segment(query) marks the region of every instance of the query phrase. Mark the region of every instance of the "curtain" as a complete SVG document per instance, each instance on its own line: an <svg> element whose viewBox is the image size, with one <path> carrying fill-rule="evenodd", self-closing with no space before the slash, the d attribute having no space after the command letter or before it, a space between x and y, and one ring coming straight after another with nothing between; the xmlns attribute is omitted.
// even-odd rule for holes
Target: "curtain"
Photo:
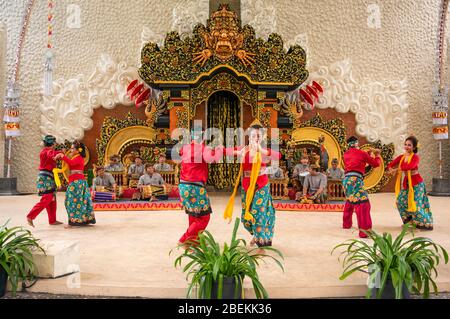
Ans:
<svg viewBox="0 0 450 319"><path fill-rule="evenodd" d="M220 91L213 94L208 101L207 122L209 128L214 127L220 129L222 132L223 140L224 144L226 140L225 132L226 128L238 128L240 125L240 107L239 100L235 95L230 92L224 91ZM209 165L209 173L208 184L214 186L218 189L224 189L234 187L234 182L239 172L239 165L236 163L218 163Z"/></svg>

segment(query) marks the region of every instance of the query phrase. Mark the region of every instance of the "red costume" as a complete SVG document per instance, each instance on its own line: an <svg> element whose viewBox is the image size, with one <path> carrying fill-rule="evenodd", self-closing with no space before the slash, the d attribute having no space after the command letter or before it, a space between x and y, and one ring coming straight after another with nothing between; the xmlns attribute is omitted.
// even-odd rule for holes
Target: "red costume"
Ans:
<svg viewBox="0 0 450 319"><path fill-rule="evenodd" d="M358 228L366 231L372 229L372 223L370 213L371 206L369 200L367 192L364 189L363 175L367 164L373 167L377 167L381 165L381 159L379 156L372 158L367 152L354 148L350 148L344 155L345 176L342 183L344 188L347 200L344 207L343 216L343 228L347 229L352 227L352 215L354 210L357 216ZM363 238L368 237L364 232L360 231L359 236Z"/></svg>
<svg viewBox="0 0 450 319"><path fill-rule="evenodd" d="M203 143L193 142L183 146L180 151L181 161L180 184L179 183L180 198L187 214L188 214L189 227L179 240L179 242L183 243L188 240L197 240L199 232L205 230L210 220L210 215L212 211L207 193L205 188L208 177L208 163L219 160L223 155L208 147Z"/></svg>
<svg viewBox="0 0 450 319"><path fill-rule="evenodd" d="M418 168L420 159L418 155L417 154L413 154L410 163L403 161L401 164L400 162L403 155L401 155L395 158L387 167L389 169L399 165L399 168L401 171L418 171ZM411 174L412 187L424 181L423 180L422 176L417 172L415 174ZM405 176L403 180L403 189L408 189L408 179L406 173Z"/></svg>
<svg viewBox="0 0 450 319"><path fill-rule="evenodd" d="M56 190L56 184L55 186L52 170L57 166L54 157L61 152L57 151L50 147L44 147L40 153L40 158L38 182L37 181L39 195L41 199L31 210L27 216L27 218L33 220L45 209L47 209L49 224L52 224L56 222L57 203L55 194Z"/></svg>
<svg viewBox="0 0 450 319"><path fill-rule="evenodd" d="M71 171L71 173L69 177L69 184L77 180L84 180L85 178L84 173L78 173L84 171L84 158L81 156L75 156L75 157L71 159L64 155L63 159L68 165ZM72 171L80 171L73 174Z"/></svg>

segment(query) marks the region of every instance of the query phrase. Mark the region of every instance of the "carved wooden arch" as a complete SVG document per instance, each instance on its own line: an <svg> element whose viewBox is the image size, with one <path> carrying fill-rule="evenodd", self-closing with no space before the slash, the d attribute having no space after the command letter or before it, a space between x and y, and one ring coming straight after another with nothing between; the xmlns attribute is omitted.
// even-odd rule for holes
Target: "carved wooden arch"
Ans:
<svg viewBox="0 0 450 319"><path fill-rule="evenodd" d="M120 153L121 149L131 142L141 140L152 142L156 139L156 130L150 127L144 126L130 126L132 127L127 127L120 130L115 133L108 142L106 146L104 159L103 160L104 165L107 165L108 158L113 155Z"/></svg>
<svg viewBox="0 0 450 319"><path fill-rule="evenodd" d="M342 160L343 151L337 139L329 132L321 128L313 127L303 127L294 130L291 137L293 145L306 141L310 141L316 143L322 135L325 137L324 146L329 156L329 161L328 166L331 166L331 161L333 158L337 158L340 164L340 167L343 167Z"/></svg>
<svg viewBox="0 0 450 319"><path fill-rule="evenodd" d="M192 120L196 113L197 106L209 99L211 95L219 91L228 91L236 95L239 99L252 107L252 116L256 117L256 108L258 95L256 89L249 86L244 80L240 80L230 73L222 72L212 77L211 79L203 81L198 87L192 89L191 110L189 112Z"/></svg>

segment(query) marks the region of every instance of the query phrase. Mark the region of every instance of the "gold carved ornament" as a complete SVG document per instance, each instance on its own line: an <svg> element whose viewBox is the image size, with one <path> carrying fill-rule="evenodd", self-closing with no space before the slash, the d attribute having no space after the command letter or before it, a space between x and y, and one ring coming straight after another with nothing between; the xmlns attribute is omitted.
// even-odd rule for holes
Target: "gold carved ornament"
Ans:
<svg viewBox="0 0 450 319"><path fill-rule="evenodd" d="M244 43L244 36L242 31L239 27L239 21L235 12L229 11L228 5L221 5L218 11L212 14L211 18L208 22L209 29L201 29L200 34L207 48L193 54L194 58L193 59L194 65L201 64L202 67L207 60L213 56L216 56L222 63L227 62L235 55L245 67L250 66L255 63L255 59L253 57L257 54L248 52L242 48Z"/></svg>
<svg viewBox="0 0 450 319"><path fill-rule="evenodd" d="M156 44L149 42L143 48L141 54L141 66L139 70L139 75L148 85L171 84L181 84L196 85L205 77L212 76L221 69L226 69L240 77L246 78L251 85L272 85L295 88L302 84L309 77L306 68L306 53L299 45L291 46L287 52L284 48L282 38L277 34L271 34L267 40L256 38L254 29L248 25L241 28L235 14L222 6L220 10L216 11L207 22L207 26L198 23L194 28L192 36L182 40L177 32L169 32L166 36L163 49Z"/></svg>

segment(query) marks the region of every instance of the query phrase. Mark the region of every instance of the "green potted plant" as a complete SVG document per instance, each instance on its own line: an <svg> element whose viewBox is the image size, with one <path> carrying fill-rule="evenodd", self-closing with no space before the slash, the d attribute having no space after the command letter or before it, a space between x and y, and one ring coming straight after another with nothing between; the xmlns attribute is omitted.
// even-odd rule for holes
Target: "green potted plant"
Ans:
<svg viewBox="0 0 450 319"><path fill-rule="evenodd" d="M366 232L371 243L360 239L352 239L338 245L333 249L332 253L338 248L344 248L340 255L339 260L343 257L342 262L344 269L339 280L343 280L355 272L367 269L369 274L369 280L366 298L393 298L400 299L404 297L409 297L409 293L423 294L423 298L428 298L431 286L437 294L437 286L433 278L437 277L437 268L442 257L446 265L448 262L448 253L442 246L435 243L430 238L420 237L414 237L414 226L407 224L403 228L401 233L394 240L389 233L379 234L373 231ZM405 239L405 235L409 232L413 235L412 239Z"/></svg>
<svg viewBox="0 0 450 319"><path fill-rule="evenodd" d="M260 261L266 258L274 260L277 265L284 271L282 264L278 258L265 253L261 253L258 249L266 251L272 251L282 259L284 259L280 251L270 247L247 249L245 240L235 238L240 221L238 217L235 222L230 244L224 243L222 250L219 245L209 231L200 232L198 241L189 243L188 247L175 261L175 267L181 266L182 260L185 259L188 261L183 270L187 275L186 279L191 278L187 292L188 299L195 288L197 288L196 298L204 299L239 299L243 297L243 282L245 277L250 278L257 298L268 298L267 292L260 281L257 271L257 267Z"/></svg>
<svg viewBox="0 0 450 319"><path fill-rule="evenodd" d="M6 289L8 278L14 295L16 293L19 281L25 281L33 277L35 272L35 267L32 256L32 251L36 249L44 251L30 231L20 227L7 228L7 221L4 225L0 226L0 297L3 297L6 292Z"/></svg>

